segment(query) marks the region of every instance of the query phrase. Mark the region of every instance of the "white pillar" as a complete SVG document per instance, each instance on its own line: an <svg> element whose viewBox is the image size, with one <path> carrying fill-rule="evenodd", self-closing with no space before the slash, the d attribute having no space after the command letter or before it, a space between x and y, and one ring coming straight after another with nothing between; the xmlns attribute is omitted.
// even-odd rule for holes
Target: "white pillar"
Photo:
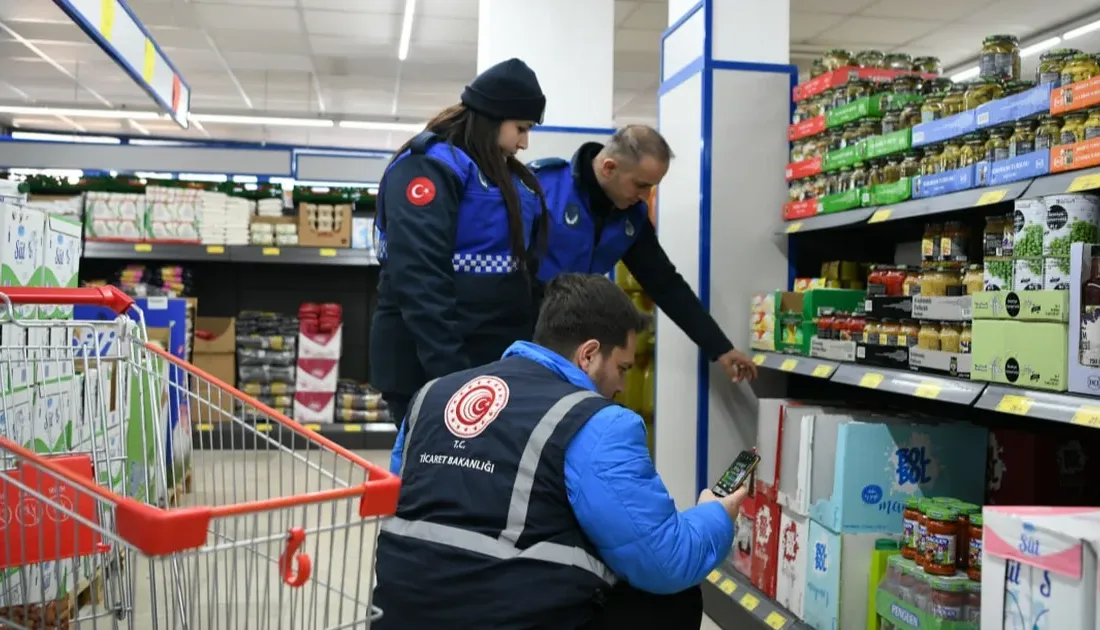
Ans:
<svg viewBox="0 0 1100 630"><path fill-rule="evenodd" d="M524 161L551 156L569 158L578 145L590 140L603 141L610 132L613 118L614 0L479 0L478 73L505 59L516 57L525 61L536 73L547 100L543 126L532 136L530 149L521 156Z"/></svg>
<svg viewBox="0 0 1100 630"><path fill-rule="evenodd" d="M776 236L787 189L782 173L790 153L786 136L795 68L789 65L789 0L669 0L670 27L662 37L662 64L657 123L678 157L658 191L658 233L665 250L736 346L748 353L750 295L787 286L786 238ZM748 385L733 386L665 315L658 314L656 354L656 463L679 508L693 505L699 490L710 486L741 450L755 445L756 396ZM758 392L783 386L761 374Z"/></svg>

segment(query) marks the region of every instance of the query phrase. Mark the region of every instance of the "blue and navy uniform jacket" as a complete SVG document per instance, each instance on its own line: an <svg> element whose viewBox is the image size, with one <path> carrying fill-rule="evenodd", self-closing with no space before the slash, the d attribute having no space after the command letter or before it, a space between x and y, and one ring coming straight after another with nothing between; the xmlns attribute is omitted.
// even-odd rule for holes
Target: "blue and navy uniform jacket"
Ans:
<svg viewBox="0 0 1100 630"><path fill-rule="evenodd" d="M677 270L660 244L654 227L648 216L648 204L640 202L624 210L617 210L601 187L593 169L593 161L603 147L598 143L586 143L579 148L570 162L554 158L535 161L529 166L539 180L546 195L549 223L546 255L537 273L541 285L560 273L576 272L606 274L621 260L655 304L701 348L709 359L714 360L732 349L733 345Z"/></svg>
<svg viewBox="0 0 1100 630"><path fill-rule="evenodd" d="M528 165L539 181L543 189L549 214L549 246L539 265L538 278L543 284L561 273L584 273L607 274L632 246L645 226L649 225L648 205L641 201L621 212L592 213L592 200L582 184L582 174L585 168L591 170L592 149L599 150L598 143L587 143L580 148L569 162L559 158L548 158L534 161Z"/></svg>
<svg viewBox="0 0 1100 630"><path fill-rule="evenodd" d="M414 139L409 150L399 155L384 173L379 191L375 238L381 267L377 302L370 332L371 382L382 393L411 395L432 378L496 360L513 340L531 338L535 314L530 280L520 260L513 256L505 201L499 188L490 182L466 153L427 131ZM522 206L524 232L528 248L543 207L537 195L516 177L515 184Z"/></svg>
<svg viewBox="0 0 1100 630"><path fill-rule="evenodd" d="M721 505L713 501L679 512L654 468L648 449L642 417L600 396L588 375L558 354L530 342L517 342L495 363L432 381L415 396L391 456L391 470L403 478L396 516L383 524L376 555L377 585L374 602L385 612L379 630L434 628L462 619L477 620L476 628L557 630L581 626L611 583L621 579L639 589L660 594L676 593L697 584L728 554L734 539L734 524ZM487 384L497 378L506 384L506 403L486 426L468 416L502 400L501 387Z"/></svg>

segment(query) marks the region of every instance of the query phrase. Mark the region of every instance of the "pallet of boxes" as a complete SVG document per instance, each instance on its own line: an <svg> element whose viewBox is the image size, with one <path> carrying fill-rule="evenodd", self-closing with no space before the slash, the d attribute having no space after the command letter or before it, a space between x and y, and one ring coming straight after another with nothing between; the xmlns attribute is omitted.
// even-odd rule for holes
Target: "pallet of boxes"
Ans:
<svg viewBox="0 0 1100 630"><path fill-rule="evenodd" d="M230 317L197 316L194 325L193 364L196 368L223 382L229 386L234 386L236 378L236 318ZM226 390L215 385L210 381L195 380L191 385L191 390L199 401L209 401L209 405L201 404L191 405L193 426L203 427L230 420L230 416L234 411L234 397Z"/></svg>
<svg viewBox="0 0 1100 630"><path fill-rule="evenodd" d="M299 320L297 375L294 405L294 419L305 424L332 424L335 418L336 396L339 378L339 364L342 353L342 307L333 303L306 303L301 305L298 316Z"/></svg>

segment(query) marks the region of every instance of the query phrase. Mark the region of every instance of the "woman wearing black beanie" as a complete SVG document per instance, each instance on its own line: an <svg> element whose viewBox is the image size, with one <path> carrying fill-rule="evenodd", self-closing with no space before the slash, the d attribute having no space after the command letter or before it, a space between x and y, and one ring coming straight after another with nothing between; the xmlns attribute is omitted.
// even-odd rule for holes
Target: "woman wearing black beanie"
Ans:
<svg viewBox="0 0 1100 630"><path fill-rule="evenodd" d="M544 240L545 200L537 179L514 155L527 147L529 131L542 120L546 101L534 72L521 60L512 59L493 66L475 78L463 91L460 103L443 110L427 123L425 131L402 146L389 165L380 184L376 224L381 275L370 337L371 381L387 401L393 421L400 425L413 394L432 378L497 360L513 341L531 338L535 313L531 295L536 253Z"/></svg>

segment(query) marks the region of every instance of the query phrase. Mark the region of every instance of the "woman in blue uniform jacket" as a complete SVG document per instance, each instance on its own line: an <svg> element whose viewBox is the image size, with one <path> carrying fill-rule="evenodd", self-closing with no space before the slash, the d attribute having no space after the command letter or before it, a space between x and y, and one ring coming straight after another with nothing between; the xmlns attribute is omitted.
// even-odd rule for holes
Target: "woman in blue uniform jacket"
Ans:
<svg viewBox="0 0 1100 630"><path fill-rule="evenodd" d="M514 155L527 147L528 131L542 119L546 101L533 71L523 62L515 58L489 68L464 89L460 103L441 112L426 124L426 130L401 147L385 171L379 190L376 238L381 269L377 303L370 333L371 383L382 392L394 422L400 425L412 395L430 379L497 360L513 341L530 338L535 318L531 278L545 215L545 200L536 178Z"/></svg>

